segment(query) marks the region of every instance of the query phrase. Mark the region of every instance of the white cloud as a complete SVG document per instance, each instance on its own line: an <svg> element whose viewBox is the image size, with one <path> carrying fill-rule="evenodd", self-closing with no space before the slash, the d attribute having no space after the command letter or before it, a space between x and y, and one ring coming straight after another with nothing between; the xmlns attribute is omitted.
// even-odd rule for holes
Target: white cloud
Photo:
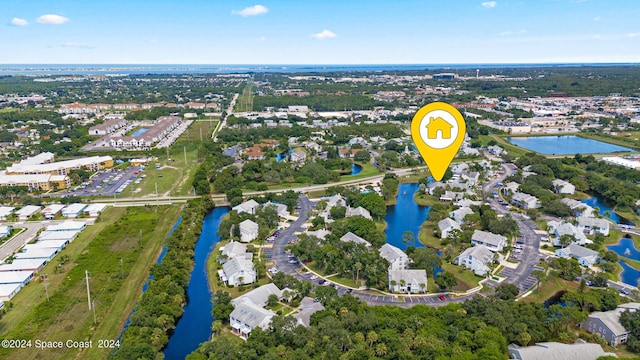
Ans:
<svg viewBox="0 0 640 360"><path fill-rule="evenodd" d="M312 34L311 37L321 40L329 38L333 38L337 37L337 34L329 30L325 29L321 32L316 34Z"/></svg>
<svg viewBox="0 0 640 360"><path fill-rule="evenodd" d="M267 40L266 36L261 36L255 39L255 40L260 42L265 41Z"/></svg>
<svg viewBox="0 0 640 360"><path fill-rule="evenodd" d="M153 38L149 40L150 43L155 44L159 43L159 39L155 38Z"/></svg>
<svg viewBox="0 0 640 360"><path fill-rule="evenodd" d="M640 32L635 32L637 33L628 33L626 36L631 38L640 37Z"/></svg>
<svg viewBox="0 0 640 360"><path fill-rule="evenodd" d="M262 5L256 5L248 7L247 7L239 11L235 11L235 10L232 11L232 15L238 15L247 17L248 16L254 16L258 15L265 14L268 12L268 8Z"/></svg>
<svg viewBox="0 0 640 360"><path fill-rule="evenodd" d="M56 25L63 24L69 21L69 19L63 16L52 14L47 14L41 16L36 19L36 22L43 24L51 24Z"/></svg>
<svg viewBox="0 0 640 360"><path fill-rule="evenodd" d="M508 36L512 34L512 31L504 31L498 34L501 36Z"/></svg>
<svg viewBox="0 0 640 360"><path fill-rule="evenodd" d="M481 6L487 8L492 8L496 7L497 3L496 1L486 1L481 3Z"/></svg>
<svg viewBox="0 0 640 360"><path fill-rule="evenodd" d="M10 22L11 25L18 26L25 26L29 24L27 20L20 18L14 17Z"/></svg>
<svg viewBox="0 0 640 360"><path fill-rule="evenodd" d="M602 18L599 16L597 16L592 19L595 21L600 21Z"/></svg>
<svg viewBox="0 0 640 360"><path fill-rule="evenodd" d="M95 47L85 44L84 44L73 42L66 42L61 45L61 47L72 48L88 49L92 49Z"/></svg>

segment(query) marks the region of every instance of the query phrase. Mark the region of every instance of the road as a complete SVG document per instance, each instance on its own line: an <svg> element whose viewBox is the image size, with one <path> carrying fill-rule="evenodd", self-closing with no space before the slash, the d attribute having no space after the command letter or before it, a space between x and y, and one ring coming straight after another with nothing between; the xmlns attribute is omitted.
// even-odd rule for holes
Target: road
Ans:
<svg viewBox="0 0 640 360"><path fill-rule="evenodd" d="M212 134L212 138L214 142L217 142L217 135L221 129L225 126L226 126L227 118L232 114L237 100L239 96L240 95L236 93L233 97L228 108L227 109L225 117L224 117Z"/></svg>
<svg viewBox="0 0 640 360"><path fill-rule="evenodd" d="M310 217L306 214L315 207L315 203L311 202L307 196L301 195L299 198L299 217L286 229L281 232L279 236L275 238L272 250L272 259L278 271L291 275L299 280L309 282L317 286L319 279L312 279L313 273L308 272L304 274L297 273L301 266L299 263L291 263L285 251L286 245L295 238L295 233L304 230L302 226ZM339 295L350 293L371 305L387 305L391 304L396 306L409 307L419 304L426 304L432 306L439 306L454 302L463 302L474 295L474 294L452 298L447 294L443 294L445 301L439 299L439 294L413 295L403 295L399 297L392 295L378 294L355 290L346 287L336 283L331 283L337 290Z"/></svg>
<svg viewBox="0 0 640 360"><path fill-rule="evenodd" d="M506 277L505 281L515 284L520 289L521 293L527 290L538 281L530 275L542 256L539 251L540 245L540 236L534 232L537 228L534 223L517 215L512 214L504 206L500 205L497 199L492 197L486 200L497 213L503 215L510 214L516 220L519 230L518 242L521 242L523 247L519 260L518 266L514 269L508 268L503 269L500 274ZM483 192L491 192L497 184L504 181L504 179L512 175L517 169L511 164L503 164L502 167L505 172L483 186Z"/></svg>

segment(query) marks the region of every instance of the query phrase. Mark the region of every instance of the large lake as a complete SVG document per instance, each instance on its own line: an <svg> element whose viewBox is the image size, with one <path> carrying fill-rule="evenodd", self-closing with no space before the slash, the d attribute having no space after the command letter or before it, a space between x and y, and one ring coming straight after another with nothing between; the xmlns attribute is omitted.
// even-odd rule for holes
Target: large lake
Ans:
<svg viewBox="0 0 640 360"><path fill-rule="evenodd" d="M504 138L509 142L520 147L540 153L545 154L555 154L559 155L576 154L604 153L625 152L635 152L633 149L590 139L574 136L540 136L536 137L510 137Z"/></svg>

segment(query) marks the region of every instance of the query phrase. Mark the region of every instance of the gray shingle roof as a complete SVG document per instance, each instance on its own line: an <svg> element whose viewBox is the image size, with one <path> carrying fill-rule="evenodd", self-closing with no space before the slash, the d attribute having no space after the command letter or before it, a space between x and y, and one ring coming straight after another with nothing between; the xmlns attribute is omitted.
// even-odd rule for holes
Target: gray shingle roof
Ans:
<svg viewBox="0 0 640 360"><path fill-rule="evenodd" d="M340 238L341 241L346 242L353 242L363 244L368 247L372 245L367 241L351 232L348 232Z"/></svg>
<svg viewBox="0 0 640 360"><path fill-rule="evenodd" d="M379 250L380 256L385 259L390 263L394 260L398 258L403 257L407 258L407 255L400 249L396 247L389 244L384 244Z"/></svg>
<svg viewBox="0 0 640 360"><path fill-rule="evenodd" d="M580 344L565 344L553 342L541 343L532 346L510 349L509 352L512 353L512 358L527 360L573 360L577 359L586 360L595 360L601 356L607 355L599 344L588 343Z"/></svg>

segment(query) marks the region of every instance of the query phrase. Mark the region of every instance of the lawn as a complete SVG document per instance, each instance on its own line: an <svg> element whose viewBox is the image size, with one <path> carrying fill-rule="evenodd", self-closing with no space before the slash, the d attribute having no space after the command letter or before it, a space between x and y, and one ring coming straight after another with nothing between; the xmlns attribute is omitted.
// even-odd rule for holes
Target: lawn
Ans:
<svg viewBox="0 0 640 360"><path fill-rule="evenodd" d="M453 274L458 281L458 285L454 286L452 290L457 291L466 291L473 288L477 287L479 285L479 281L483 280L485 278L476 276L472 271L466 270L461 267L448 263L443 262L442 269Z"/></svg>
<svg viewBox="0 0 640 360"><path fill-rule="evenodd" d="M37 358L105 358L109 350L97 348L98 339L117 339L124 323L140 294L142 286L163 245L167 233L177 218L180 208L176 206L164 207L156 209L147 207L129 208L110 208L101 215L101 221L89 227L53 261L41 272L49 274L49 288L50 302L46 301L42 284L31 283L13 300L14 305L2 320L3 338L41 339L48 341L64 341L68 339L80 341L93 340L95 345L93 349L82 351L74 349L43 350L19 349L11 352L7 349L0 349L0 358L32 359ZM89 271L89 285L94 306L97 325L93 322L93 312L88 309L86 293L85 270ZM69 260L62 264L60 272L54 271L65 255Z"/></svg>
<svg viewBox="0 0 640 360"><path fill-rule="evenodd" d="M560 278L556 276L549 279L541 284L537 290L534 284L533 292L528 296L521 301L537 303L542 303L549 298L555 294L559 291L564 290L573 291L577 289L579 284L577 282L569 281Z"/></svg>
<svg viewBox="0 0 640 360"><path fill-rule="evenodd" d="M413 174L400 177L398 179L401 184L408 183L415 183L419 181L420 180L427 178L430 174L430 172L426 169L420 168L422 169L417 169L417 172Z"/></svg>
<svg viewBox="0 0 640 360"><path fill-rule="evenodd" d="M344 181L357 180L377 175L382 174L379 170L369 163L356 163L363 167L362 171L359 174L355 175L344 175L340 177L340 181Z"/></svg>
<svg viewBox="0 0 640 360"><path fill-rule="evenodd" d="M414 200L418 205L425 206L432 206L433 204L437 202L437 200L434 196L426 194L424 194L419 191L417 191L414 195Z"/></svg>

